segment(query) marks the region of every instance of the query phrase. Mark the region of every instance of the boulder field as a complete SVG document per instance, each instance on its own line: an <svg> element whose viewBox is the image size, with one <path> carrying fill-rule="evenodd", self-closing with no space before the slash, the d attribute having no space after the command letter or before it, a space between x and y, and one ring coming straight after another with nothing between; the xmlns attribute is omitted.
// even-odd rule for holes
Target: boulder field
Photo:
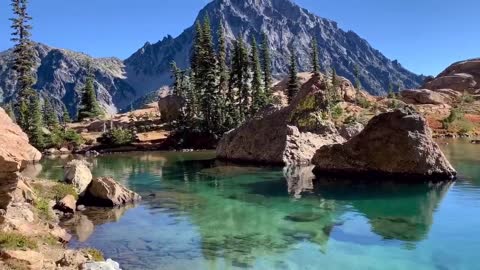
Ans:
<svg viewBox="0 0 480 270"><path fill-rule="evenodd" d="M456 172L432 138L431 132L425 119L413 110L407 108L378 115L371 120L362 132L345 143L324 146L317 150L312 162L315 166L313 171L317 177L328 175L333 175L363 177L376 177L400 178L404 181L417 180L451 180L455 178Z"/></svg>

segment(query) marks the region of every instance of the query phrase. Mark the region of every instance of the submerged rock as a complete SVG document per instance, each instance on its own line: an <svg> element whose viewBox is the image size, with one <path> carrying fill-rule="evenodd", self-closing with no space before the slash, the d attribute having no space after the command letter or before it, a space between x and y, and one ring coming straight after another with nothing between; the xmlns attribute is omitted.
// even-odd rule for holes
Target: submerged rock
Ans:
<svg viewBox="0 0 480 270"><path fill-rule="evenodd" d="M116 262L110 259L108 259L104 262L91 262L85 263L82 267L83 270L121 270L119 263Z"/></svg>
<svg viewBox="0 0 480 270"><path fill-rule="evenodd" d="M455 178L456 172L432 138L431 132L425 119L417 113L408 108L379 115L373 118L361 133L346 143L325 146L319 149L313 158L314 172L317 176L329 174L360 177L358 176L381 176L398 177L405 181L420 180L450 180Z"/></svg>
<svg viewBox="0 0 480 270"><path fill-rule="evenodd" d="M84 195L81 198L79 203L90 206L103 206L110 207L119 206L139 201L141 198L138 194L128 189L122 185L116 182L113 178L107 177L102 177L98 178L95 178L88 187Z"/></svg>
<svg viewBox="0 0 480 270"><path fill-rule="evenodd" d="M321 112L326 107L324 91L325 86L320 75L315 76L302 86L301 91L288 107L259 116L247 122L238 128L225 134L217 146L217 158L236 161L272 164L308 164L318 148L324 145L343 142L344 140L330 121L323 120ZM343 88L339 88L340 94Z"/></svg>
<svg viewBox="0 0 480 270"><path fill-rule="evenodd" d="M80 160L73 160L66 164L64 168L64 181L68 183L73 184L78 194L83 194L91 182L93 177L91 172L86 161Z"/></svg>

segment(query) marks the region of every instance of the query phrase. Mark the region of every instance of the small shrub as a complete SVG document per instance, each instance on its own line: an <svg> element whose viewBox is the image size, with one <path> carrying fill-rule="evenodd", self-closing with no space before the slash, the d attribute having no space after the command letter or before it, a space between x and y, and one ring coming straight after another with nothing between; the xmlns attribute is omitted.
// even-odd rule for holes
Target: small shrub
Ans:
<svg viewBox="0 0 480 270"><path fill-rule="evenodd" d="M18 250L19 249L36 249L37 247L37 243L35 240L23 235L17 233L7 232L0 232L0 249Z"/></svg>
<svg viewBox="0 0 480 270"><path fill-rule="evenodd" d="M97 249L92 248L88 248L84 250L86 251L85 252L91 256L93 260L98 262L99 261L105 261L103 252Z"/></svg>
<svg viewBox="0 0 480 270"><path fill-rule="evenodd" d="M342 117L344 113L344 111L342 107L338 105L336 105L332 110L331 114L333 119L337 120L338 119Z"/></svg>
<svg viewBox="0 0 480 270"><path fill-rule="evenodd" d="M81 135L79 134L74 130L70 129L66 129L65 131L60 129L55 129L51 134L47 141L47 147L51 147L58 148L66 146L71 146L76 147L84 143L85 142Z"/></svg>
<svg viewBox="0 0 480 270"><path fill-rule="evenodd" d="M45 198L40 198L35 201L35 207L39 216L43 219L47 220L51 220L53 217L51 214L49 203L49 200Z"/></svg>
<svg viewBox="0 0 480 270"><path fill-rule="evenodd" d="M343 123L346 124L350 124L358 122L358 117L354 114L348 116L344 119Z"/></svg>
<svg viewBox="0 0 480 270"><path fill-rule="evenodd" d="M468 120L461 119L463 120L458 121L457 125L458 127L458 133L461 134L465 135L470 133L474 130L474 126L473 123L466 121Z"/></svg>
<svg viewBox="0 0 480 270"><path fill-rule="evenodd" d="M394 99L392 100L388 103L388 108L391 109L398 109L402 107L401 105L402 105L398 100Z"/></svg>
<svg viewBox="0 0 480 270"><path fill-rule="evenodd" d="M68 195L71 195L78 199L78 195L74 187L71 185L63 183L50 181L53 184L33 183L32 182L32 186L39 197L47 200L59 200L63 198Z"/></svg>
<svg viewBox="0 0 480 270"><path fill-rule="evenodd" d="M449 129L450 125L455 121L461 118L462 118L462 114L459 109L454 109L450 112L449 116L441 121L444 129Z"/></svg>
<svg viewBox="0 0 480 270"><path fill-rule="evenodd" d="M130 130L119 128L116 128L104 133L100 139L99 137L99 142L106 145L118 146L131 144L135 139L135 133Z"/></svg>
<svg viewBox="0 0 480 270"><path fill-rule="evenodd" d="M466 92L463 95L462 99L463 103L467 103L469 104L474 102L475 100L473 96Z"/></svg>
<svg viewBox="0 0 480 270"><path fill-rule="evenodd" d="M366 109L370 108L372 104L371 103L368 99L362 96L358 96L360 97L357 97L357 104L361 107L365 109Z"/></svg>

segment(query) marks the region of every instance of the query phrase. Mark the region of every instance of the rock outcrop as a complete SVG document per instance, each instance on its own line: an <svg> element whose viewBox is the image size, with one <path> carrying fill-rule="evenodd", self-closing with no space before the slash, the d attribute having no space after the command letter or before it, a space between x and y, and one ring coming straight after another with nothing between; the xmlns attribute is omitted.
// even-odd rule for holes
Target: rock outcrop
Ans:
<svg viewBox="0 0 480 270"><path fill-rule="evenodd" d="M316 37L321 51L320 58L321 65L335 68L338 74L354 80L354 63L363 71L359 74L362 85L372 94L384 94L389 82L399 83L403 88L415 88L423 81L423 77L415 74L402 67L397 61L392 61L375 49L365 40L352 31L345 32L333 21L319 17L304 9L289 0L215 0L210 2L198 15L196 20L201 21L207 13L211 18L213 34L218 32L220 22L224 24L227 44L230 50L235 39L241 36L247 41L254 37L261 41L261 33L266 33L273 59L272 66L274 74L286 74L288 65L288 49L292 44L297 50L299 70L310 70L310 45L312 37ZM89 61L93 70L97 96L102 106L110 113L114 113L119 109L129 109L131 104L150 102L158 96L156 92L164 86L171 85L170 61L175 60L181 68L188 68L195 28L194 24L176 38L169 36L154 44L147 43L124 61L116 58L94 58L78 52L54 48L38 43L35 48L35 71L37 80L36 87L44 98L48 97L59 115L62 109L64 102L73 117L76 110L87 70L85 62ZM10 64L13 56L12 50L0 52L0 103L12 100L16 97L15 76Z"/></svg>
<svg viewBox="0 0 480 270"><path fill-rule="evenodd" d="M308 164L318 148L324 145L344 142L332 122L322 119L321 109L325 107L324 85L320 76L316 76L303 85L301 91L289 106L249 121L238 128L225 134L217 146L217 157L221 159L246 162L273 164Z"/></svg>
<svg viewBox="0 0 480 270"><path fill-rule="evenodd" d="M339 132L341 136L347 140L348 140L359 134L364 128L364 125L360 123L356 122L353 123L345 124L339 128Z"/></svg>
<svg viewBox="0 0 480 270"><path fill-rule="evenodd" d="M362 177L375 177L382 176L398 178L405 182L417 180L450 180L456 177L456 172L445 157L438 146L432 139L432 135L425 119L411 109L407 108L379 115L373 118L361 133L347 142L342 144L327 145L320 148L315 155L312 162L315 166L314 173L319 177L330 174L343 176Z"/></svg>
<svg viewBox="0 0 480 270"><path fill-rule="evenodd" d="M65 165L64 170L64 181L74 186L78 194L82 195L85 191L91 182L93 177L91 172L86 161L80 160L73 160Z"/></svg>
<svg viewBox="0 0 480 270"><path fill-rule="evenodd" d="M168 122L174 121L178 119L180 115L180 110L185 102L180 97L173 95L167 95L169 96L161 97L158 102L158 107L160 112L161 118L163 121Z"/></svg>
<svg viewBox="0 0 480 270"><path fill-rule="evenodd" d="M116 182L113 178L107 177L103 177L99 178L95 178L88 187L84 195L80 198L79 203L89 206L97 206L108 207L121 206L127 204L134 203L141 200L141 197L136 193L128 189L124 186Z"/></svg>
<svg viewBox="0 0 480 270"><path fill-rule="evenodd" d="M462 93L465 91L471 94L480 94L480 59L472 59L468 60L457 62L453 64L446 69L435 78L426 82L423 86L423 88L434 90L443 89L451 89Z"/></svg>
<svg viewBox="0 0 480 270"><path fill-rule="evenodd" d="M40 152L30 145L27 135L23 132L19 126L14 123L1 107L0 109L0 209L6 209L12 198L11 192L15 190L18 180L18 172L25 168L28 163L31 162L39 161L42 156Z"/></svg>
<svg viewBox="0 0 480 270"><path fill-rule="evenodd" d="M433 104L437 105L444 104L450 104L450 105L459 101L462 95L460 92L449 89L438 89L434 90L424 89L410 89L401 91L401 98L405 103L412 104Z"/></svg>

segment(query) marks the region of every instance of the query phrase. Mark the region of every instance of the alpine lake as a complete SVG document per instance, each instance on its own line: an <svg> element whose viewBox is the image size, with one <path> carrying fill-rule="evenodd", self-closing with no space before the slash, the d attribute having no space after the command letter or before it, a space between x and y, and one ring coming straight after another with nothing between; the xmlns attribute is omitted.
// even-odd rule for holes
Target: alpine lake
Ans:
<svg viewBox="0 0 480 270"><path fill-rule="evenodd" d="M107 210L91 208L76 214L75 218L64 223L74 236L70 244L71 248L92 247L102 250L105 256L119 262L123 269L155 270L247 269L292 269L421 270L467 270L480 269L477 261L480 248L480 145L470 144L467 140L440 141L443 151L460 174L457 182L406 184L383 181L374 183L353 179L346 180L313 178L310 167L260 167L229 164L216 161L214 152L158 152L114 154L88 159L93 165L93 176L110 176L142 196L143 200L135 206ZM68 159L43 159L39 177L50 179L61 179L63 175L62 166Z"/></svg>

